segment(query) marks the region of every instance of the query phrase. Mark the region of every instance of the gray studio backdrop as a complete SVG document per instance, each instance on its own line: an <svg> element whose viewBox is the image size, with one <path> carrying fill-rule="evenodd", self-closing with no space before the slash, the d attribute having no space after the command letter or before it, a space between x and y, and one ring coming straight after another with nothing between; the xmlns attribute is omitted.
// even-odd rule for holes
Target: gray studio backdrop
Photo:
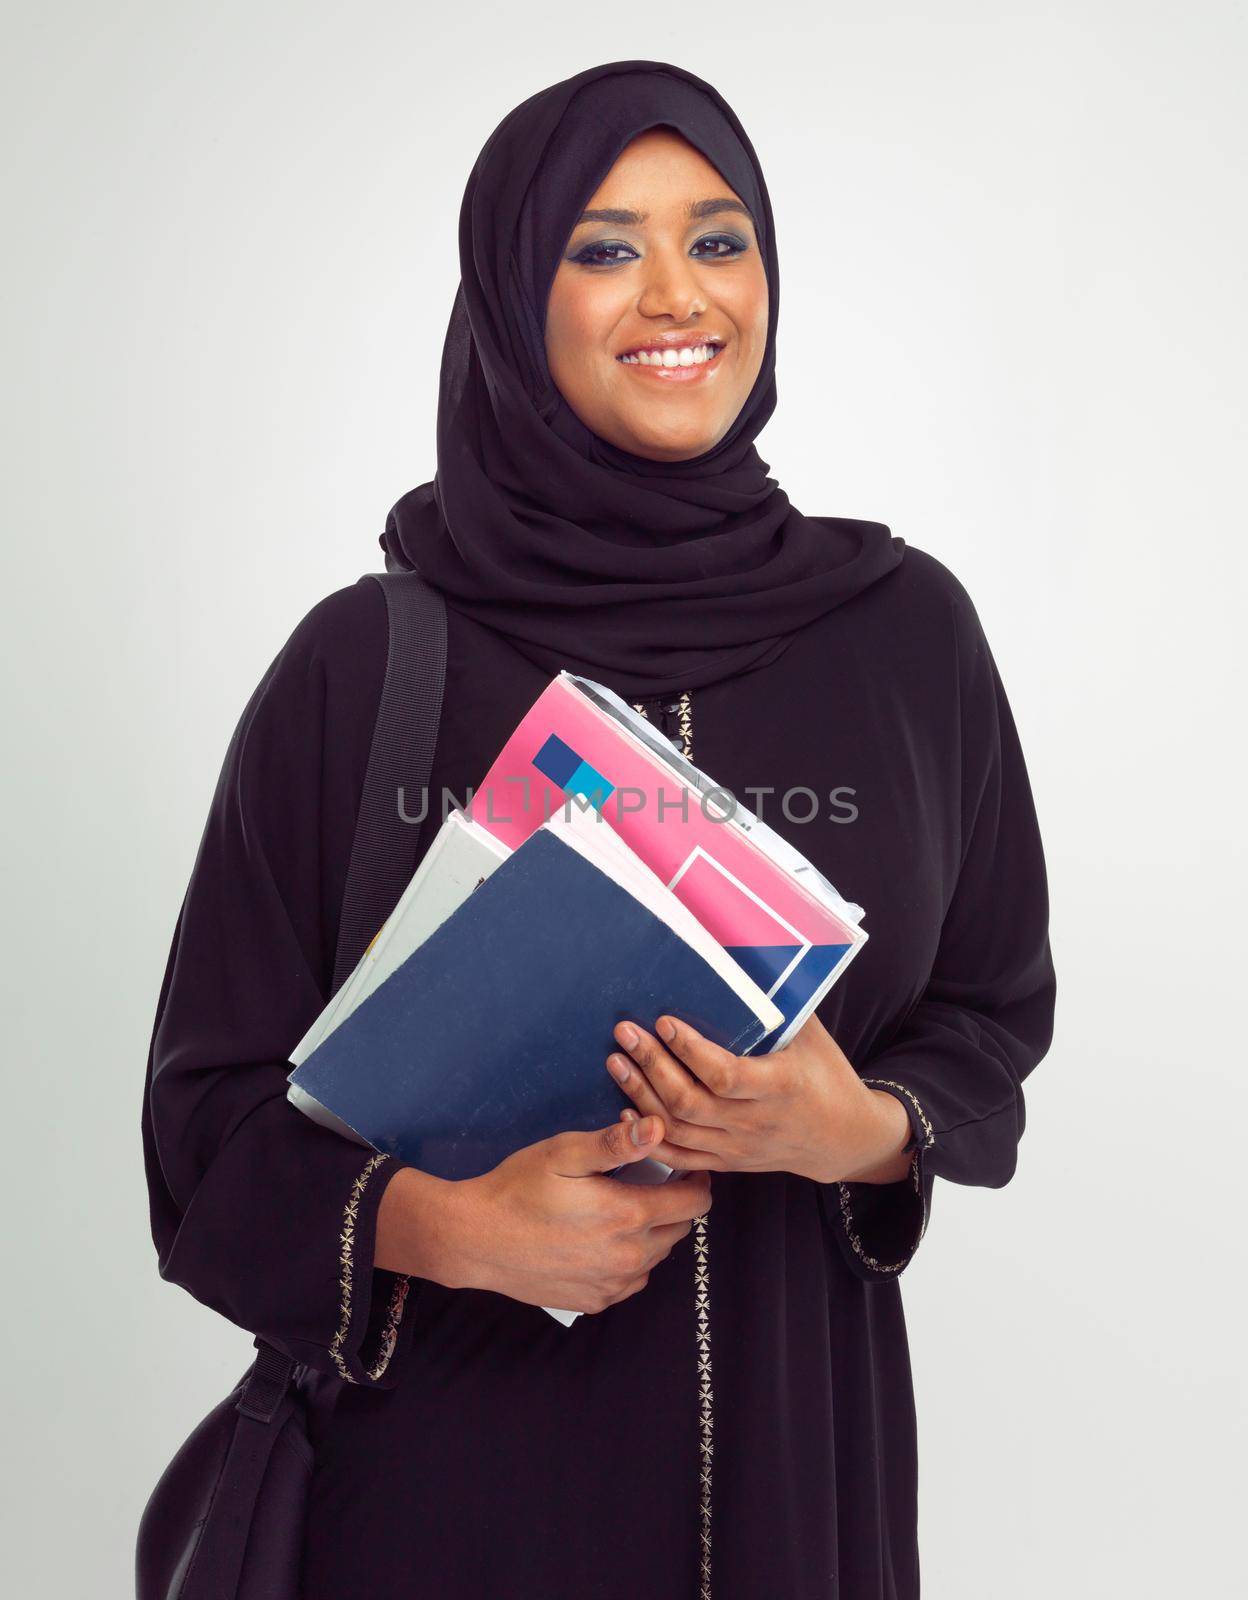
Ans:
<svg viewBox="0 0 1248 1600"><path fill-rule="evenodd" d="M646 0L624 10L455 8L432 29L412 5L63 3L8 8L3 92L6 702L6 1216L4 1593L125 1600L139 1508L170 1452L247 1364L250 1338L159 1279L148 1233L138 1125L145 1053L167 948L222 755L248 693L295 623L316 600L380 563L376 538L389 505L430 472L437 366L454 283L456 210L469 165L493 124L516 100L586 64L623 57L669 58L715 81L752 132L773 189L784 278L777 414L760 447L796 503L813 512L875 518L953 567L975 599L1009 691L1031 771L1050 866L1060 1015L1054 1049L1033 1077L1018 1176L1000 1193L940 1187L928 1236L904 1279L919 1408L924 1592L937 1600L1232 1593L1240 1560L1238 1475L1244 1452L1242 1337L1242 766L1233 671L1243 594L1244 124L1234 105L1244 66L1244 11L1227 5L738 5L679 14Z"/></svg>

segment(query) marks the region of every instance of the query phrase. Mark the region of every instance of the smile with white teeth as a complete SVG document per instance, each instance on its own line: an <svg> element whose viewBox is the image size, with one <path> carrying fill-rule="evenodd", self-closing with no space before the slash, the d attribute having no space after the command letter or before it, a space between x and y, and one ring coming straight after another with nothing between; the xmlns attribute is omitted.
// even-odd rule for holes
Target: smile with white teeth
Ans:
<svg viewBox="0 0 1248 1600"><path fill-rule="evenodd" d="M619 356L615 359L627 364L633 364L671 367L701 365L712 361L718 354L722 346L714 344L705 344L697 346L669 347L662 349L644 349Z"/></svg>

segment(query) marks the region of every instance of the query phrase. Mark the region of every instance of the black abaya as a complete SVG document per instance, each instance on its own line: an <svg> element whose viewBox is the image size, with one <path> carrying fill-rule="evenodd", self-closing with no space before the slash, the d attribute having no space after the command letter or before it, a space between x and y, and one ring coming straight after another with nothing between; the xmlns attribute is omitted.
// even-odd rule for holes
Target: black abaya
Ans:
<svg viewBox="0 0 1248 1600"><path fill-rule="evenodd" d="M396 1166L311 1123L285 1100L287 1054L323 1005L332 973L337 920L386 652L385 601L370 581L331 594L301 621L251 698L230 746L175 933L153 1044L143 1122L153 1228L162 1274L246 1329L263 1333L342 1385L331 1423L319 1443L303 1572L303 1600L402 1595L411 1600L708 1600L861 1600L918 1595L915 1416L898 1278L925 1230L935 1179L995 1187L1012 1177L1023 1120L1022 1080L1049 1048L1055 995L1043 854L1027 776L1011 713L975 611L960 582L936 560L911 546L897 568L799 631L779 659L715 683L649 701L645 710L705 769L798 846L865 913L870 939L818 1013L858 1071L902 1099L918 1142L911 1179L892 1185L818 1183L792 1174L713 1173L704 1280L709 1340L696 1336L694 1233L679 1243L639 1294L564 1328L537 1306L372 1268L376 1207ZM492 629L451 609L446 699L431 783L436 825L442 785L463 801L549 676ZM704 1413L697 1359L709 1353L713 1433L709 1575L701 1570ZM814 790L814 821L786 820L780 795ZM794 818L813 809L809 795L794 794Z"/></svg>

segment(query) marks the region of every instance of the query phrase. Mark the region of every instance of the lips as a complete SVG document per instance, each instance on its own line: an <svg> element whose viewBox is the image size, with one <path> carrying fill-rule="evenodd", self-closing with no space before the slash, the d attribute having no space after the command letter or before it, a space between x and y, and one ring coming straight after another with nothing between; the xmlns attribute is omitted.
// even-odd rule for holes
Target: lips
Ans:
<svg viewBox="0 0 1248 1600"><path fill-rule="evenodd" d="M714 362L723 348L723 342L713 339L636 347L617 356L616 360L626 365L669 370L705 366Z"/></svg>

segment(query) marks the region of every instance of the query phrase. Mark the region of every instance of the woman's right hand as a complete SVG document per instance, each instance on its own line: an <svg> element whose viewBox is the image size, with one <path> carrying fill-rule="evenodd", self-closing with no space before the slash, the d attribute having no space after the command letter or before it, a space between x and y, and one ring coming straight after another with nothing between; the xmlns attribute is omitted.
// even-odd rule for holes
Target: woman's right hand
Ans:
<svg viewBox="0 0 1248 1600"><path fill-rule="evenodd" d="M519 1149L482 1176L448 1184L442 1189L435 1224L439 1236L435 1266L424 1274L454 1287L483 1287L533 1305L596 1313L644 1288L652 1271L711 1205L710 1172L691 1172L683 1178L653 1185L621 1183L603 1175L617 1167L642 1159L664 1138L663 1118L652 1115L637 1122L619 1122L592 1132L568 1131ZM633 1141L632 1129L639 1129L640 1144Z"/></svg>

